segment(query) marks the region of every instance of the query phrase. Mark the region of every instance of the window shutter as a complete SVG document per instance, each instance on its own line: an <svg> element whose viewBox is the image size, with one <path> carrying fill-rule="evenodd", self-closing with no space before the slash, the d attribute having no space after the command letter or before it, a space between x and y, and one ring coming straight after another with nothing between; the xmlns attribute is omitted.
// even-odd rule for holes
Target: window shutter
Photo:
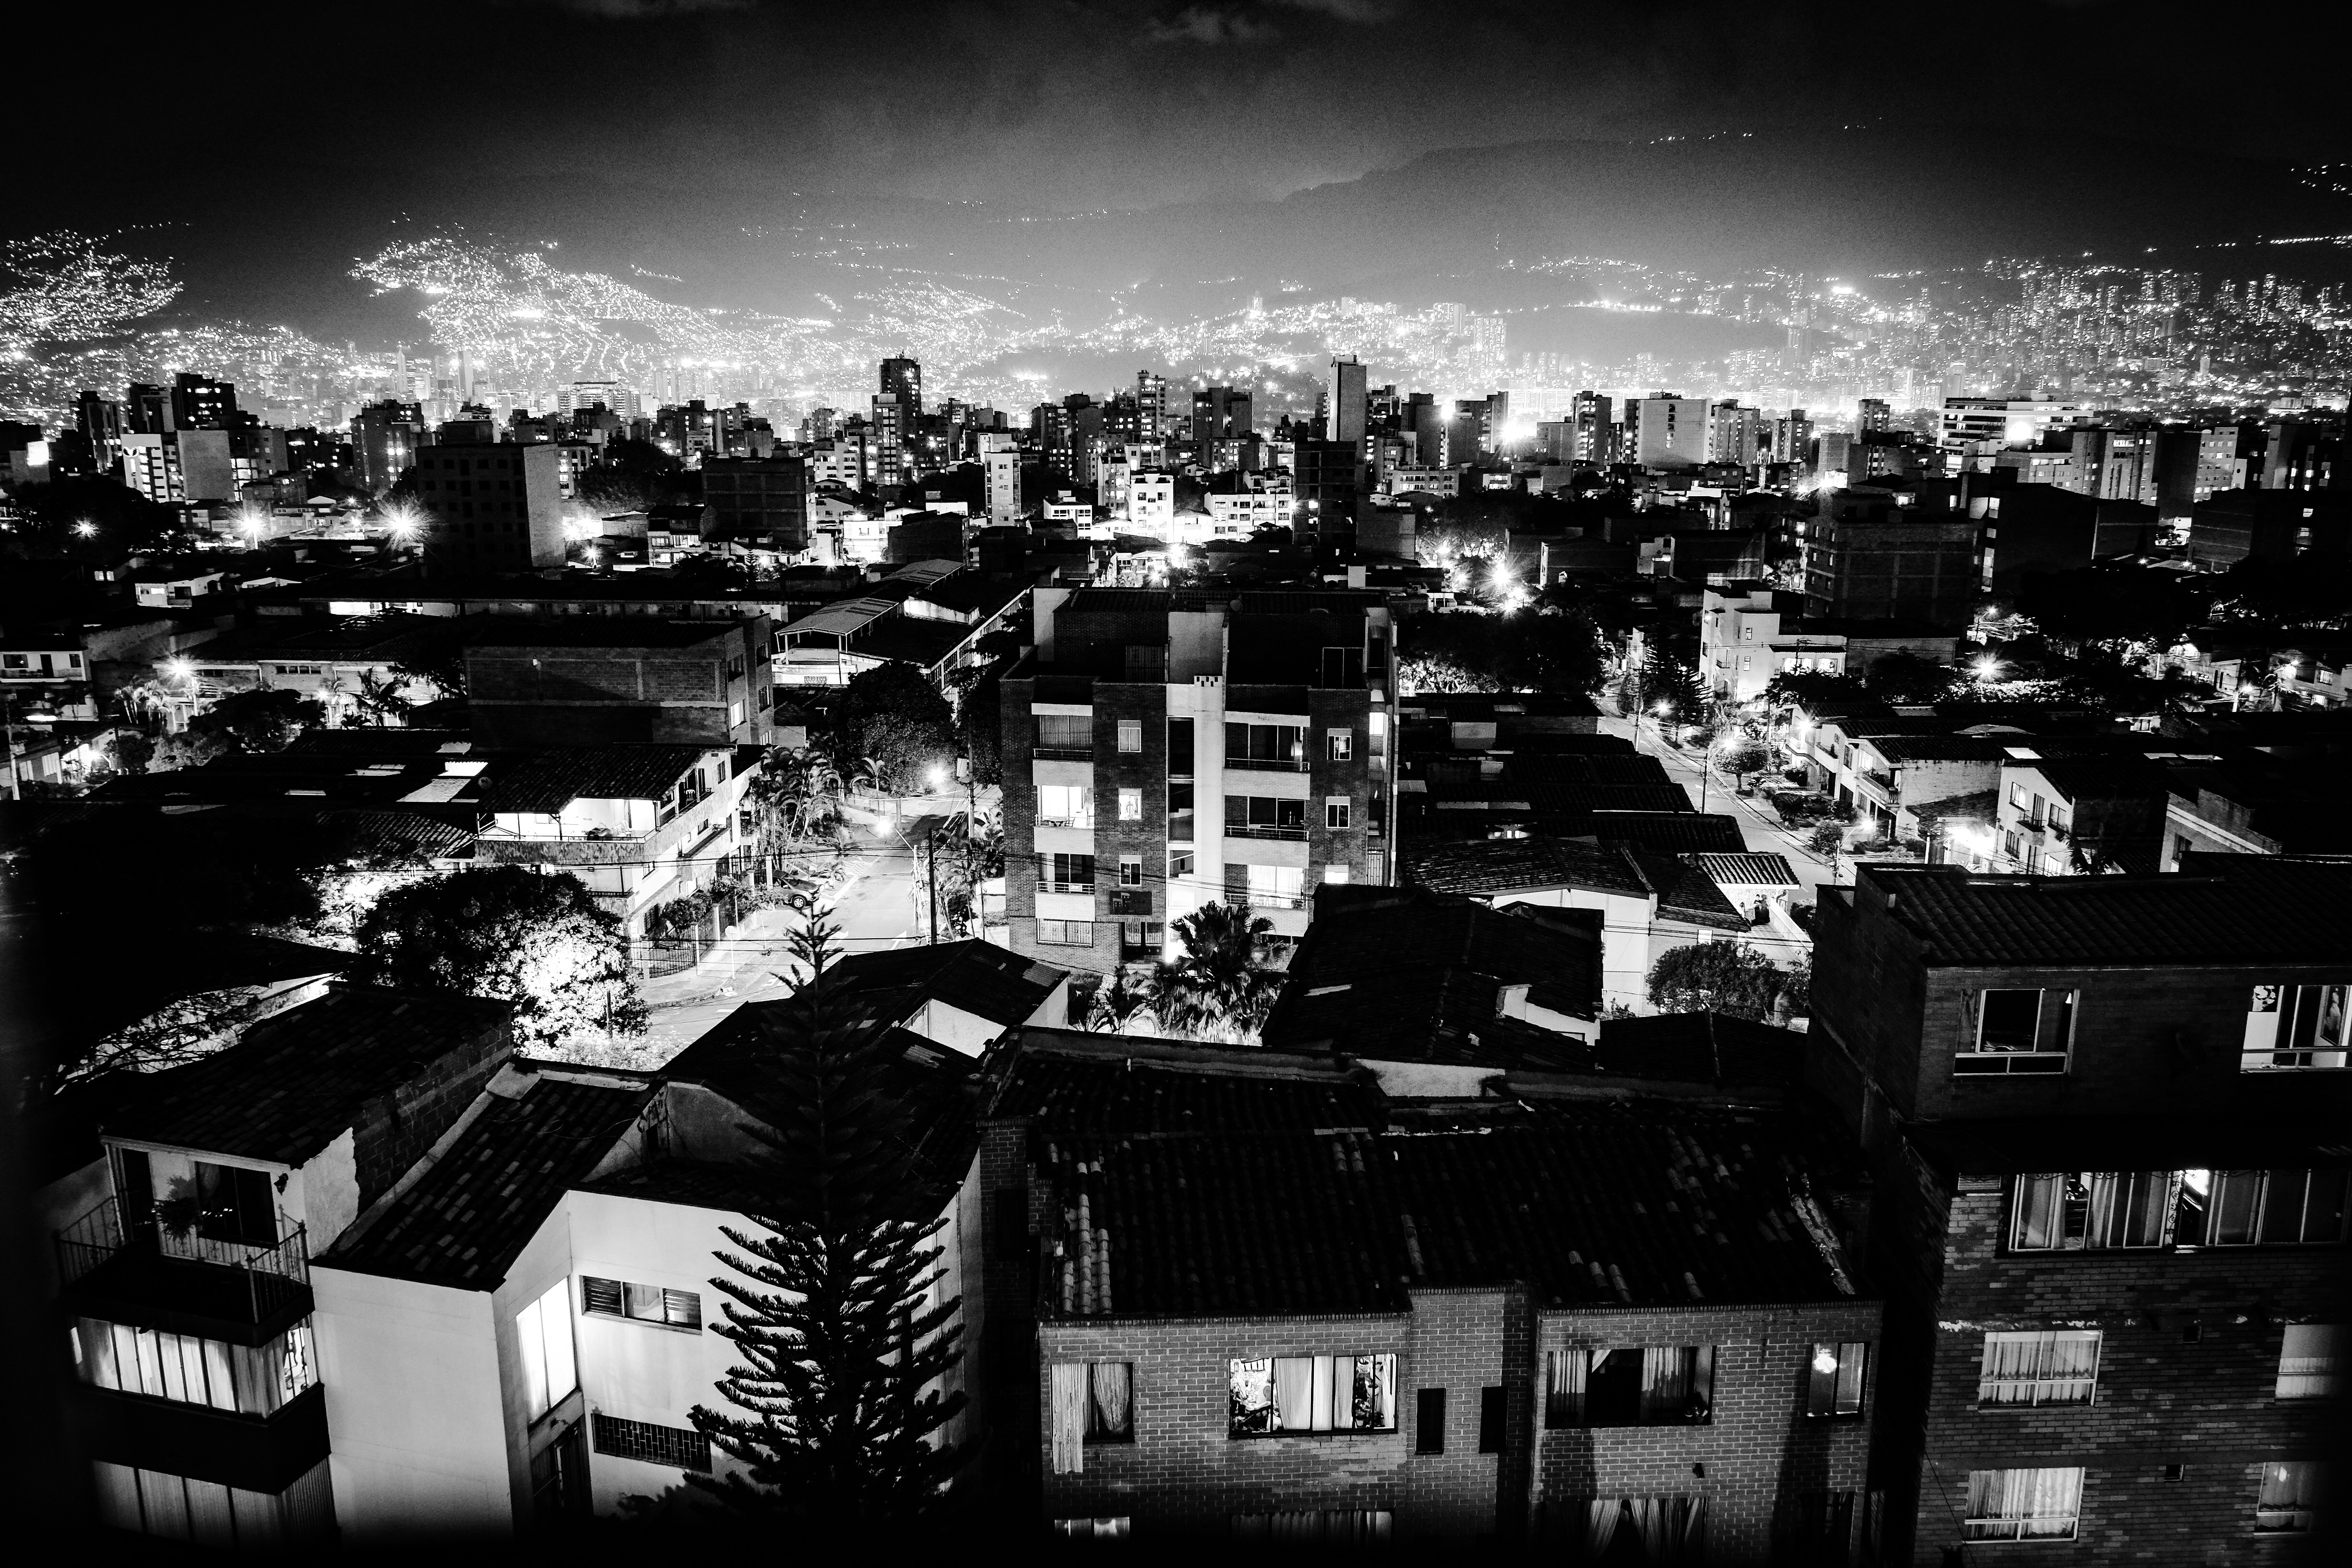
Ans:
<svg viewBox="0 0 2352 1568"><path fill-rule="evenodd" d="M1482 1454L1499 1454L1503 1449L1507 1421L1507 1389L1500 1385L1491 1385L1481 1388L1478 1451Z"/></svg>
<svg viewBox="0 0 2352 1568"><path fill-rule="evenodd" d="M620 1316L623 1312L623 1289L619 1281L593 1277L583 1277L583 1309L584 1312Z"/></svg>
<svg viewBox="0 0 2352 1568"><path fill-rule="evenodd" d="M1051 1470L1055 1475L1082 1473L1088 1392L1088 1370L1086 1363L1055 1363L1050 1367Z"/></svg>
<svg viewBox="0 0 2352 1568"><path fill-rule="evenodd" d="M699 1330L702 1325L702 1313L698 1292L665 1289L663 1292L665 1316L667 1322L673 1326Z"/></svg>
<svg viewBox="0 0 2352 1568"><path fill-rule="evenodd" d="M1416 1454L1437 1455L1444 1453L1446 1399L1446 1389L1441 1388L1422 1388L1417 1392L1415 1449Z"/></svg>

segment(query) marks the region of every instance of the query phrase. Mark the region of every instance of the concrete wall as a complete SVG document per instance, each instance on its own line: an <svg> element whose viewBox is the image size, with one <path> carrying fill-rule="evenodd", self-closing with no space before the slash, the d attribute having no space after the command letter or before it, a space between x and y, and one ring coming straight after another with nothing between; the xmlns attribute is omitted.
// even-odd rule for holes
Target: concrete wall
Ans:
<svg viewBox="0 0 2352 1568"><path fill-rule="evenodd" d="M499 1352L488 1294L314 1267L310 1277L318 1305L314 1326L334 1451L331 1460L337 1512L347 1544L361 1544L429 1533L502 1535L511 1531L515 1516L508 1483Z"/></svg>

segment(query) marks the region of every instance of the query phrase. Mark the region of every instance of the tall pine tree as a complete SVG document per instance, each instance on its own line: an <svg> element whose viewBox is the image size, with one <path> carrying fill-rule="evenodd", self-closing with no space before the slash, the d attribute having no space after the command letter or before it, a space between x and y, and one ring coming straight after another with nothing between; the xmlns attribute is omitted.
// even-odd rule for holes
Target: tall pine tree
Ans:
<svg viewBox="0 0 2352 1568"><path fill-rule="evenodd" d="M741 1252L715 1254L735 1276L714 1279L727 1322L714 1331L732 1342L742 1358L718 1386L730 1410L695 1407L693 1424L743 1468L719 1479L689 1474L687 1479L744 1513L792 1516L815 1525L906 1520L934 1508L967 1458L970 1446L947 1443L943 1428L966 1405L962 1391L943 1394L939 1385L961 1357L959 1299L929 1300L942 1276L934 1240L945 1216L925 1217L929 1183L912 1152L919 1136L890 1087L891 1056L870 1031L844 1026L829 994L838 930L803 900L791 946L807 978L788 1002L772 1066L786 1111L774 1128L749 1128L767 1147L767 1211L751 1215L758 1233L722 1232Z"/></svg>

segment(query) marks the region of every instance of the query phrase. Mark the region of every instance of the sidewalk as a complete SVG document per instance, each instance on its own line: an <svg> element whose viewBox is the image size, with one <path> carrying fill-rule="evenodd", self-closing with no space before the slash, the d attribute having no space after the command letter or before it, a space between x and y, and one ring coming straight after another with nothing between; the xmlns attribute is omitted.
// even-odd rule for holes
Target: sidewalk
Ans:
<svg viewBox="0 0 2352 1568"><path fill-rule="evenodd" d="M648 1006L655 1009L676 1008L720 998L735 990L734 981L748 968L761 972L781 954L788 925L788 911L780 906L754 910L742 923L736 937L724 942L698 966L668 975L646 979L639 989Z"/></svg>

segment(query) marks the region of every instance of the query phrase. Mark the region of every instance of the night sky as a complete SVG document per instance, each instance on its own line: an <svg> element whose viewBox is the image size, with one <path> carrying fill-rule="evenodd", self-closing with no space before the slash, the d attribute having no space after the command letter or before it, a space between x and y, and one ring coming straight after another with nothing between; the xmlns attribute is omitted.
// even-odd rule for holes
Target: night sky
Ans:
<svg viewBox="0 0 2352 1568"><path fill-rule="evenodd" d="M790 304L793 251L822 232L969 264L1100 279L1118 270L1214 271L1222 256L1329 287L1396 287L1398 272L1440 274L1472 255L1594 247L1673 266L1937 264L1998 252L2182 244L2212 235L2352 229L2345 202L2298 186L2294 167L2352 157L2328 5L2171 8L2107 0L1993 0L1952 6L1303 0L1077 4L976 0L806 5L706 0L479 0L465 5L52 7L17 36L17 59L77 63L18 75L20 143L7 230L148 225L191 279L188 306L358 331L375 324L343 268L408 226L458 224L524 241L558 237L583 264L673 271L717 300ZM1152 209L1150 220L1066 221L1093 208Z"/></svg>

